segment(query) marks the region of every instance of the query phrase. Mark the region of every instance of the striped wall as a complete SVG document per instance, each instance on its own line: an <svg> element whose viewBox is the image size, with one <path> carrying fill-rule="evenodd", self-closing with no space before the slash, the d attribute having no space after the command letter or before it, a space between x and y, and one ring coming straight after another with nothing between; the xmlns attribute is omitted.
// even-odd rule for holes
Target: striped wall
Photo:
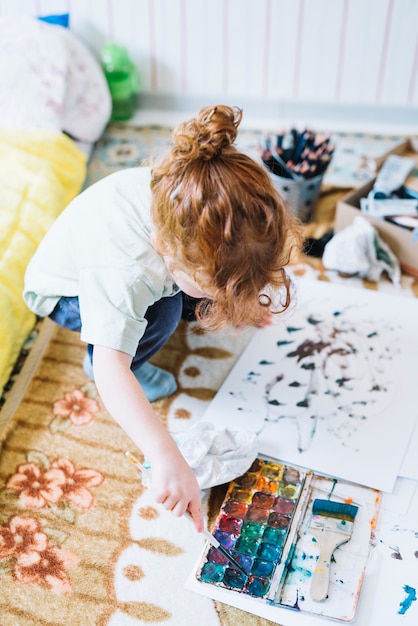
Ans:
<svg viewBox="0 0 418 626"><path fill-rule="evenodd" d="M71 16L71 27L98 56L105 41L110 40L126 45L141 74L142 93L164 96L203 98L207 97L242 98L262 103L283 102L372 107L396 107L411 113L418 108L418 0L0 0L0 15L14 13L36 15L69 11Z"/></svg>

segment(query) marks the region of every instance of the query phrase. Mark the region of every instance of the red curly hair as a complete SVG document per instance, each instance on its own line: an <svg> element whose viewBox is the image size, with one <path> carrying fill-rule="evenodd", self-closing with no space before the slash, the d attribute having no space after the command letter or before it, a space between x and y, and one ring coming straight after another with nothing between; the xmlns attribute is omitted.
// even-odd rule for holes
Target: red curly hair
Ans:
<svg viewBox="0 0 418 626"><path fill-rule="evenodd" d="M267 171L247 155L238 151L234 144L242 117L242 110L236 107L220 106L203 108L195 118L176 127L173 133L171 152L158 164L154 164L152 174L152 215L156 228L156 243L159 253L175 258L175 267L181 269L192 278L211 296L210 300L201 301L196 315L204 327L214 330L228 324L238 328L262 324L267 312L280 312L288 307L291 299L290 280L285 270L294 249L300 250L302 245L301 224L292 214L274 187ZM280 292L280 305L274 302L272 294Z"/></svg>

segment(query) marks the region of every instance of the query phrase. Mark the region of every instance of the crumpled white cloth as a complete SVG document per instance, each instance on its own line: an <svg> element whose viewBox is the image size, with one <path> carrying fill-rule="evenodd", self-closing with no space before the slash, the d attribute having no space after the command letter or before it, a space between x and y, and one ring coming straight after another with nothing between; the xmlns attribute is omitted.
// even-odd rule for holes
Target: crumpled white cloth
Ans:
<svg viewBox="0 0 418 626"><path fill-rule="evenodd" d="M195 425L186 431L174 434L174 439L186 460L194 472L200 488L205 489L218 485L227 483L245 473L258 455L257 434L246 430L216 430L212 423L200 421Z"/></svg>
<svg viewBox="0 0 418 626"><path fill-rule="evenodd" d="M378 282L385 271L396 286L400 286L400 265L398 259L387 244L382 240L374 226L364 218L360 216L356 216L352 224L335 234L331 240L326 244L322 260L325 268L352 275L358 275L363 278Z"/></svg>

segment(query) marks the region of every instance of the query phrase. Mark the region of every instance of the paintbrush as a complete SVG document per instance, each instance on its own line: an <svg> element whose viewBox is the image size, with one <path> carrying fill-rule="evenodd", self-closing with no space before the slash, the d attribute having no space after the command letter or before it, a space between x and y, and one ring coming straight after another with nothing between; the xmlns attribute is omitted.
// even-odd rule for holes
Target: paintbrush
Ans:
<svg viewBox="0 0 418 626"><path fill-rule="evenodd" d="M242 566L230 553L227 549L222 546L219 542L208 530L204 528L202 533L206 540L214 547L230 562L232 566L236 569L247 578L248 574ZM143 465L137 458L128 451L125 453L128 458L137 468L140 472L146 475L150 475L151 474L150 470ZM186 518L193 522L192 516L189 511L186 511L184 515Z"/></svg>
<svg viewBox="0 0 418 626"><path fill-rule="evenodd" d="M312 512L312 516L309 530L319 544L320 552L318 560L313 575L310 590L310 594L313 600L318 601L324 600L327 596L329 584L331 558L336 548L349 541L352 535L353 530L354 520L358 510L357 506L349 504L335 502L323 499L315 499L313 503Z"/></svg>

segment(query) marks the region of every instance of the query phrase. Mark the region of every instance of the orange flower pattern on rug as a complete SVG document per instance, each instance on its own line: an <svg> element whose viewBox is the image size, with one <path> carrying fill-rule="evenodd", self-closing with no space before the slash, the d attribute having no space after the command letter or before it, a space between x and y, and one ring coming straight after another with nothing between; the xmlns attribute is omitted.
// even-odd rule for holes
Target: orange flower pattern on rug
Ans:
<svg viewBox="0 0 418 626"><path fill-rule="evenodd" d="M19 494L19 503L23 508L38 509L43 508L51 503L57 504L63 495L62 486L66 480L61 470L53 469L44 472L34 463L28 463L18 466L16 474L12 475L6 484L6 488L18 494Z"/></svg>
<svg viewBox="0 0 418 626"><path fill-rule="evenodd" d="M73 462L67 458L59 457L50 464L47 457L41 453L33 451L28 453L28 462L17 466L17 471L9 477L1 494L5 501L10 500L11 492L17 495L20 507L28 509L39 510L48 507L58 516L73 524L77 519L69 505L86 510L94 506L95 498L90 489L101 485L105 479L104 474L92 468L77 468ZM78 565L80 559L77 555L50 542L55 537L55 543L62 543L67 537L67 533L47 526L43 529L38 519L21 515L15 515L10 517L7 523L0 526L0 561L6 559L11 561L9 569L15 582L27 585L41 584L55 593L62 594L70 592L73 584L66 570ZM40 460L35 463L32 458Z"/></svg>
<svg viewBox="0 0 418 626"><path fill-rule="evenodd" d="M94 416L100 409L98 402L93 398L87 397L85 393L80 389L76 389L72 391L64 394L64 398L56 401L53 405L53 410L54 414L60 417L68 418L74 426L83 426L89 424L94 418Z"/></svg>
<svg viewBox="0 0 418 626"><path fill-rule="evenodd" d="M43 508L49 504L57 504L61 501L66 500L78 508L89 509L94 505L94 497L88 488L100 486L104 480L104 475L93 469L77 469L69 459L59 458L51 464L49 469L44 472L36 463L28 463L18 466L17 473L11 476L6 484L6 488L18 494L21 506L26 508L37 509Z"/></svg>
<svg viewBox="0 0 418 626"><path fill-rule="evenodd" d="M60 458L52 463L51 468L56 469L63 474L65 481L61 487L62 491L62 498L79 508L86 509L90 509L95 503L94 495L88 489L92 487L97 487L101 485L106 477L100 472L96 470L87 468L83 469L77 469L73 463L69 460L64 458Z"/></svg>
<svg viewBox="0 0 418 626"><path fill-rule="evenodd" d="M49 589L57 593L68 593L71 589L71 581L65 569L75 567L79 560L76 555L66 550L51 545L48 537L42 530L40 522L36 518L15 515L11 517L8 524L0 527L0 559L12 558L14 566L12 572L15 581L28 585L43 583Z"/></svg>

